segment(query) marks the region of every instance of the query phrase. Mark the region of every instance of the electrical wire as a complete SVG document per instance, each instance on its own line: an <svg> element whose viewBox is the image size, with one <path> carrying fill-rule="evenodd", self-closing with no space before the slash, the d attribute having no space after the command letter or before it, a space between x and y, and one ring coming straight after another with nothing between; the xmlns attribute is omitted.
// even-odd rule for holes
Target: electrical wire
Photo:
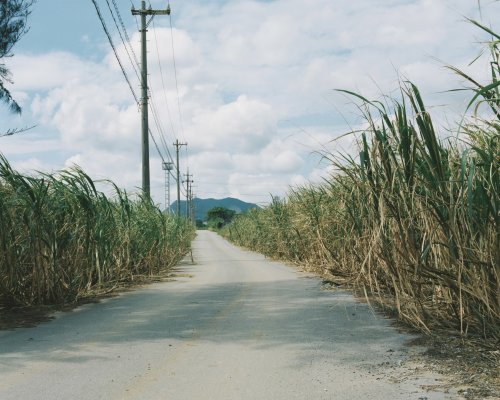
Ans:
<svg viewBox="0 0 500 400"><path fill-rule="evenodd" d="M138 59L137 57L134 50L133 46L131 45L131 41L129 35L122 18L119 9L117 5L116 0L112 0L115 10L124 34L132 54L135 62L138 67L139 65ZM137 23L138 30L139 30L139 27ZM132 6L133 6L132 0L131 0ZM136 17L136 22L137 22L137 18Z"/></svg>
<svg viewBox="0 0 500 400"><path fill-rule="evenodd" d="M156 49L157 51L157 57L161 78L163 91L168 117L174 138L177 138L174 127L169 104L167 96L167 91L165 86L165 82L164 78L163 69L161 65L160 55L157 36L156 31L156 27L153 19L153 30L155 38Z"/></svg>
<svg viewBox="0 0 500 400"><path fill-rule="evenodd" d="M130 39L117 5L116 1L112 0L115 13L113 12L109 0L105 0L107 5L130 62L139 81L142 81L138 72L139 66L139 62L131 44ZM126 81L137 104L139 104L138 98L133 88L127 73L119 56L101 12L96 0L92 0L101 24L110 44ZM149 104L161 142L166 154L166 156L175 167L176 171L180 173L177 166L174 162L166 141L154 99L152 90L148 88L149 96L151 100ZM179 119L182 135L183 133L183 126L178 85L177 74L174 50L172 21L170 17L171 41L173 62L176 85ZM162 84L164 91L170 123L172 130L172 134L176 137L166 94L163 71L159 54L158 42L156 34L156 29L153 22L158 61L161 74ZM165 158L151 129L152 128L148 128L148 132L154 144L155 148L163 163L165 163ZM177 181L177 177L169 170L169 174ZM186 195L183 185L181 185L181 192ZM137 28L139 29L137 18L136 19ZM130 0L133 8L134 6L133 1Z"/></svg>
<svg viewBox="0 0 500 400"><path fill-rule="evenodd" d="M167 158L174 166L175 164L165 138L165 131L163 128L156 104L155 99L152 88L148 86L148 94L151 101L148 102L158 134L161 143ZM160 146L158 146L158 143L154 137L153 133L150 128L150 134L154 142L157 151L160 155L162 159L162 162L165 162L165 158L161 153ZM129 36L124 26L122 26L126 37L127 37L130 45ZM131 46L132 53L137 63L137 58ZM156 41L156 46L158 53L158 60L159 58L159 54L157 40ZM112 0L114 5L116 6L115 0ZM154 18L153 21L153 27L154 25ZM156 37L156 30L155 33L155 39ZM177 179L174 177L175 181ZM132 0L131 1L133 6Z"/></svg>
<svg viewBox="0 0 500 400"><path fill-rule="evenodd" d="M178 80L176 63L175 54L174 44L173 31L172 18L170 13L169 18L171 34L171 42L172 54L174 73L176 87L177 97L177 101L179 117L179 120L181 132L181 133L185 142L184 131L183 121L180 103L180 98L178 84Z"/></svg>
<svg viewBox="0 0 500 400"><path fill-rule="evenodd" d="M177 173L178 167L174 161L167 144L165 138L164 132L161 123L159 119L157 110L152 91L150 89L148 90L150 97L151 101L149 102L149 106L151 110L155 124L158 130L160 139L169 160L175 167ZM177 180L176 176L174 179Z"/></svg>
<svg viewBox="0 0 500 400"><path fill-rule="evenodd" d="M95 0L92 0L101 23L118 62L125 78L129 86L132 93L137 104L139 104L138 98L133 89L127 74L124 68L120 58L117 53L116 48L112 40L108 29L101 13L100 9ZM128 51L125 42L121 33L114 15L108 0L106 0L108 7L120 36L121 40L124 45L135 72L139 79L139 76L134 64L133 60ZM149 134L162 161L165 162L165 159L150 128L148 128ZM170 153L166 147L166 150L171 161L172 159ZM155 113L152 114L156 115ZM130 46L130 40L129 43Z"/></svg>
<svg viewBox="0 0 500 400"><path fill-rule="evenodd" d="M135 16L135 19L138 32L140 29L137 16ZM132 0L130 0L132 8L133 10L135 7L135 6Z"/></svg>
<svg viewBox="0 0 500 400"><path fill-rule="evenodd" d="M179 90L177 69L176 62L175 53L174 38L172 16L170 13L169 17L169 21L171 37L172 60L173 64L175 82L177 98L177 102L179 118L180 131L184 142L186 142L184 128L182 111L181 110L180 95ZM186 147L185 151L186 163L189 168L189 158L187 146Z"/></svg>
<svg viewBox="0 0 500 400"><path fill-rule="evenodd" d="M95 7L98 16L102 25L104 31L112 48L121 70L137 104L140 104L137 97L126 72L121 61L106 25L102 15L99 7L95 0L91 0Z"/></svg>
<svg viewBox="0 0 500 400"><path fill-rule="evenodd" d="M151 110L155 124L158 130L159 135L164 149L170 161L173 162L173 159L167 144L165 137L164 131L162 127L161 122L159 118L157 109L154 100L152 91L151 90L149 91L150 95L150 99L149 106Z"/></svg>
<svg viewBox="0 0 500 400"><path fill-rule="evenodd" d="M162 160L163 164L165 161L165 160L160 150L156 141L150 128L148 128L149 134L152 140L159 155Z"/></svg>
<svg viewBox="0 0 500 400"><path fill-rule="evenodd" d="M139 81L141 81L141 80L136 63L133 61L130 53L121 31L110 4L108 0L106 0L107 5L116 28L118 32L119 36L127 54L129 60ZM117 11L116 4L115 6L115 10ZM121 19L121 16L119 16L119 19ZM127 43L130 45L130 42Z"/></svg>
<svg viewBox="0 0 500 400"><path fill-rule="evenodd" d="M152 106L152 112L157 126L160 133L160 138L165 150L173 163L173 160L167 144L165 131L162 127L162 121L159 115L154 98L152 88L149 88L150 95ZM164 82L163 73L159 52L158 41L156 33L156 29L153 18L153 30L155 37L156 50L157 54L157 59L161 75L162 85L164 93L170 124L172 129L173 137L175 138L174 130L167 98L166 95L166 90Z"/></svg>
<svg viewBox="0 0 500 400"><path fill-rule="evenodd" d="M154 98L153 92L151 88L147 90L149 90L151 101L151 107L153 116L158 129L163 146L169 157L172 163L175 167L175 171L180 173L177 166L172 157L165 139L166 135L164 134L165 130L162 128L162 124L159 115ZM156 31L156 27L153 18L152 22L153 26L153 30L155 37L155 43L157 54L157 59L160 71L161 76L162 84L168 115L173 137L177 138L173 124L169 105L168 100L166 93L167 93L165 85L163 70L161 62L158 44L158 40ZM175 176L174 178L176 181L177 179ZM178 104L180 105L180 101Z"/></svg>

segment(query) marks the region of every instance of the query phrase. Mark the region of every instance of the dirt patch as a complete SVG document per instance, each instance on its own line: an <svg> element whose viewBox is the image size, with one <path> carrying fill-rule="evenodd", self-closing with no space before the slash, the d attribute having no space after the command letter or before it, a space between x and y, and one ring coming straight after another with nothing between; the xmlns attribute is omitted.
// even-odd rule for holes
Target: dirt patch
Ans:
<svg viewBox="0 0 500 400"><path fill-rule="evenodd" d="M345 289L351 291L359 301L367 303L378 312L394 320L395 327L403 332L418 335L418 339L415 339L408 343L409 347L421 347L425 349L423 352L419 351L411 352L412 355L408 361L414 368L437 372L444 378L427 389L431 390L435 388L445 392L452 389L456 390L461 397L469 400L494 399L500 400L500 341L491 338L487 340L471 336L459 336L456 331L447 331L434 326L430 334L424 334L399 319L397 314L392 307L382 307L378 300L368 295L348 280L324 272L319 275L323 278L322 285L326 290ZM387 299L389 305L392 299Z"/></svg>
<svg viewBox="0 0 500 400"><path fill-rule="evenodd" d="M430 334L425 334L397 319L397 314L386 307L382 308L376 299L370 297L349 283L323 274L322 287L327 290L334 290L339 289L351 291L359 301L367 303L377 312L386 316L394 321L394 326L402 332L416 335L419 337L407 343L410 348L422 348L424 351L411 351L404 372L396 379L403 381L426 371L439 373L443 378L433 384L423 387L429 391L436 390L446 393L453 390L463 399L472 400L500 400L500 342L493 339L484 340L476 337L464 337L458 336L457 332L434 328Z"/></svg>
<svg viewBox="0 0 500 400"><path fill-rule="evenodd" d="M470 400L491 399L500 399L500 344L478 340L457 337L445 332L435 332L429 336L422 336L408 343L409 346L421 346L428 349L422 353L416 353L411 357L411 361L422 365L427 369L441 374L447 379L433 386L442 390L453 388L463 397Z"/></svg>

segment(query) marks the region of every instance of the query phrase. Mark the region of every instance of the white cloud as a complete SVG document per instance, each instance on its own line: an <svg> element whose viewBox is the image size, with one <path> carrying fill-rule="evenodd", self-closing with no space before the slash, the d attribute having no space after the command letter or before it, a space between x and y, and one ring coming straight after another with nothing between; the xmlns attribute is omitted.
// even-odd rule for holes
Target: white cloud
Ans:
<svg viewBox="0 0 500 400"><path fill-rule="evenodd" d="M164 143L158 138L153 116L150 112L151 126L162 152L177 138L189 144L189 164L201 196L206 197L212 193L230 194L251 200L267 198L269 192L284 194L288 184L301 184L310 179L317 181L329 174L325 164L318 164L319 157L311 154L314 150L355 152L348 136L331 143L334 138L351 130L343 118L355 128L361 121L351 99L332 91L336 88L358 91L370 98L380 98L382 93L397 93L399 76L415 81L430 104L450 104L453 112L460 113L464 97L439 92L460 86L459 80L443 67L437 59L465 68L476 76L487 76L487 64L483 62L467 66L479 51L476 41L485 37L464 20L463 16L478 17L476 2L468 0L387 0L374 2L370 0L272 0L206 1L179 2L172 32L166 19L158 18L148 31L149 82L158 115L165 133ZM98 178L108 177L129 188L140 187L140 115L111 50L101 61L83 59L76 53L56 51L44 54L18 54L9 61L16 83L13 87L24 105L27 120L34 119L39 125L37 132L50 133L50 138L30 140L13 136L1 149L16 159L16 165L35 165L58 169L76 162ZM153 196L159 201L163 198L163 172L155 147L150 143ZM139 94L139 82L124 46L120 45L117 49L135 91ZM483 5L484 16L494 22L499 9L498 3ZM139 33L131 35L135 55L139 56ZM171 32L174 36L176 72L172 66ZM92 41L94 36L85 32L79 36L83 42ZM183 172L188 163L183 150L181 163ZM298 129L285 127L292 120ZM164 3L152 2L162 8ZM108 45L102 35L102 45Z"/></svg>
<svg viewBox="0 0 500 400"><path fill-rule="evenodd" d="M290 151L285 151L280 153L272 160L271 165L271 171L280 173L289 172L293 172L299 170L304 163L301 157L297 153Z"/></svg>
<svg viewBox="0 0 500 400"><path fill-rule="evenodd" d="M216 151L220 149L227 149L234 153L246 152L251 153L262 148L271 140L275 133L275 119L271 106L260 101L249 99L246 95L241 95L233 102L222 105L215 110L208 108L193 118L193 124L188 133L188 140L195 150L202 149L207 149Z"/></svg>
<svg viewBox="0 0 500 400"><path fill-rule="evenodd" d="M30 91L42 91L52 89L58 87L61 83L74 81L79 82L96 80L97 74L101 74L107 71L101 65L88 61L83 60L74 54L58 51L39 55L23 54L16 54L9 63L9 67L13 72L15 79L15 86L17 90Z"/></svg>

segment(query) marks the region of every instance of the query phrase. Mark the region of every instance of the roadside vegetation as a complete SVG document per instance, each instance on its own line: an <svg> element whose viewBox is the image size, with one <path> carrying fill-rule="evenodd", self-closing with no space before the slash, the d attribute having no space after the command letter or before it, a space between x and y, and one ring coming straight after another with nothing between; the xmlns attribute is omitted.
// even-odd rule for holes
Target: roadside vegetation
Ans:
<svg viewBox="0 0 500 400"><path fill-rule="evenodd" d="M427 333L438 327L495 340L500 340L500 83L500 36L473 21L493 38L489 45L491 52L491 82L481 84L457 69L451 68L472 85L471 101L467 111L473 111L454 132L440 135L415 85L406 82L401 85L401 97L372 102L355 93L345 92L360 102L367 128L357 134L359 156L323 154L338 171L321 185L312 185L291 189L286 199L275 198L268 207L238 216L223 231L224 235L238 244L263 253L268 256L308 266L334 282L353 286L366 294L368 299L397 314L401 319Z"/></svg>
<svg viewBox="0 0 500 400"><path fill-rule="evenodd" d="M103 292L145 276L153 276L173 265L187 252L195 230L188 221L162 212L148 199L142 198L133 201L124 191L109 182L115 196L109 197L97 189L94 181L78 167L55 174L23 175L13 170L6 159L0 155L0 303L7 305L55 304L72 302L82 297Z"/></svg>
<svg viewBox="0 0 500 400"><path fill-rule="evenodd" d="M219 207L214 207L207 211L206 215L207 221L207 227L212 230L217 230L222 228L233 220L236 214L235 211L227 208L218 206Z"/></svg>

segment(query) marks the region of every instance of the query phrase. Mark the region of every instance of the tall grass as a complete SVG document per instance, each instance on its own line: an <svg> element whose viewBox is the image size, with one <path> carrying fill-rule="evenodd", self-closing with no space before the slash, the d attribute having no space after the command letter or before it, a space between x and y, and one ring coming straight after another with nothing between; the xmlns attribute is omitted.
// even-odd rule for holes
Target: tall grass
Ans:
<svg viewBox="0 0 500 400"><path fill-rule="evenodd" d="M131 200L126 193L111 183L116 195L111 199L98 190L91 178L78 168L61 172L57 175L41 174L35 177L23 175L13 170L6 159L0 155L0 301L10 304L37 304L71 302L82 296L131 280L140 275L153 275L177 262L188 249L193 235L193 227L185 221L163 213L147 199Z"/></svg>
<svg viewBox="0 0 500 400"><path fill-rule="evenodd" d="M316 186L307 186L291 190L286 200L274 199L268 207L260 211L253 211L236 219L226 230L227 236L238 243L271 256L307 265L321 272L359 287L380 303L396 311L400 318L426 332L438 326L496 339L500 339L500 150L499 41L491 42L492 60L492 82L481 85L463 73L475 86L470 107L474 106L476 113L459 127L462 132L453 139L441 140L416 86L410 83L402 84L401 97L390 101L390 105L377 101L370 101L354 93L346 92L361 100L367 127L358 138L359 157L324 155L338 170L326 183ZM483 118L478 117L482 108L489 108Z"/></svg>

